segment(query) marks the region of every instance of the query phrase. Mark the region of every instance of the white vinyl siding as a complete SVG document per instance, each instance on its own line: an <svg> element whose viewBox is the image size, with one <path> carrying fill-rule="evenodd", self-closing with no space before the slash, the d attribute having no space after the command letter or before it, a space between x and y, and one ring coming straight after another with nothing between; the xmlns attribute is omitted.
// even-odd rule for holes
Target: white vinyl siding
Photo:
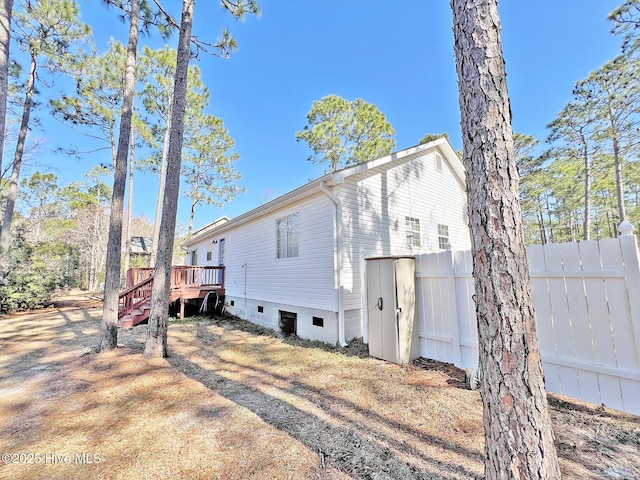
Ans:
<svg viewBox="0 0 640 480"><path fill-rule="evenodd" d="M365 257L384 255L412 255L440 250L437 225L441 224L449 226L449 240L454 250L470 249L470 239L467 225L465 193L456 176L442 158L443 172L436 173L436 153L417 152L406 162L391 168L377 168L364 173L348 177L337 193L342 200L343 224L342 240L348 248L343 263L342 281L345 293L345 309L359 309L361 305L361 271ZM408 246L406 217L420 219L421 246Z"/></svg>
<svg viewBox="0 0 640 480"><path fill-rule="evenodd" d="M227 295L241 298L245 296L249 299L328 310L337 312L334 276L334 246L333 205L324 194L319 193L294 206L269 214L225 232L226 258L225 286ZM299 257L293 261L278 259L276 255L276 236L274 232L275 220L292 213L298 213L299 229Z"/></svg>
<svg viewBox="0 0 640 480"><path fill-rule="evenodd" d="M305 308L309 327L313 329L312 316L325 318L323 333L330 341L337 332L338 300L341 290L344 294L345 331L348 339L362 334L361 325L365 258L383 255L415 255L439 250L438 225L447 225L448 238L454 250L469 249L471 244L467 224L465 191L461 180L452 170L447 157L435 151L423 149L340 177L340 172L324 185L339 202L338 208L319 187L314 192L311 187L297 200L285 196L281 206L276 202L268 209L235 225L221 226L209 237L224 235L226 241L225 284L227 297L233 298L238 312L252 311L261 306L274 317L280 309L303 314L300 309ZM411 219L411 241L408 242L407 217ZM204 248L204 239L190 248ZM338 275L337 265L343 265ZM443 170L438 173L438 162Z"/></svg>

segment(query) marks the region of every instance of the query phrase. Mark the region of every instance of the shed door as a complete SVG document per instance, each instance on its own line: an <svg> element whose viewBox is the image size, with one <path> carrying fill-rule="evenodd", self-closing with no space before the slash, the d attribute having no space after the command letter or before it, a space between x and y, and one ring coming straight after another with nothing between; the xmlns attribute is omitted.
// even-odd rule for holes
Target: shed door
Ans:
<svg viewBox="0 0 640 480"><path fill-rule="evenodd" d="M371 356L390 361L396 362L396 352L397 338L395 317L393 271L393 260L385 259L382 260L367 261L367 301L369 313L369 352Z"/></svg>
<svg viewBox="0 0 640 480"><path fill-rule="evenodd" d="M414 327L415 297L414 279L415 275L414 259L410 258L382 258L367 261L367 303L369 323L369 355L385 360L397 363L406 363L417 357L419 352L418 345L417 331Z"/></svg>

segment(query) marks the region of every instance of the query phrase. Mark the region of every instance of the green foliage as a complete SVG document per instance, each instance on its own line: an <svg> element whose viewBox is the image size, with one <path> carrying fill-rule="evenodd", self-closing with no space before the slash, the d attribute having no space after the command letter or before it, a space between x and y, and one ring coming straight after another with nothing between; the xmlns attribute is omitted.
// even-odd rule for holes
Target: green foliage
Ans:
<svg viewBox="0 0 640 480"><path fill-rule="evenodd" d="M639 50L640 44L640 37L639 33L640 21L640 0L625 0L622 5L615 9L608 15L608 19L614 23L613 33L624 36L622 47L624 52L628 54L634 54Z"/></svg>
<svg viewBox="0 0 640 480"><path fill-rule="evenodd" d="M14 15L15 29L16 33L13 37L21 48L34 58L42 57L43 66L52 71L61 71L68 72L77 61L82 52L76 48L86 42L91 31L89 26L79 20L79 9L77 3L72 0L40 0L36 2L25 1L21 9Z"/></svg>
<svg viewBox="0 0 640 480"><path fill-rule="evenodd" d="M189 134L185 136L183 176L189 188L186 194L191 200L192 207L189 225L192 225L194 209L198 204L210 204L218 206L222 206L243 190L236 183L240 175L233 165L239 157L237 153L229 152L233 147L235 143L224 126L223 121L213 115L198 114L187 118L187 125L193 121L193 127L188 129Z"/></svg>
<svg viewBox="0 0 640 480"><path fill-rule="evenodd" d="M50 105L54 116L87 136L100 141L103 145L92 149L90 153L106 149L111 150L115 159L115 135L114 131L116 119L122 107L123 87L123 74L125 62L126 49L121 43L112 40L107 51L101 55L94 54L83 58L76 66L76 82L75 93L71 95L63 94L61 98L51 100ZM77 155L85 153L67 149L66 153Z"/></svg>
<svg viewBox="0 0 640 480"><path fill-rule="evenodd" d="M447 133L437 134L428 134L430 133L426 134L420 139L419 144L420 145L425 144L438 139L440 138L444 138L448 139L449 138Z"/></svg>
<svg viewBox="0 0 640 480"><path fill-rule="evenodd" d="M357 99L351 102L336 95L329 95L313 103L311 109L307 116L307 124L301 132L296 132L296 141L305 141L314 152L307 159L313 163L329 163L328 171L335 171L346 166L358 164L390 153L395 146L395 131L382 113L378 110L376 106L368 103L361 99Z"/></svg>
<svg viewBox="0 0 640 480"><path fill-rule="evenodd" d="M136 162L137 167L143 171L152 172L160 177L162 164L167 153L176 61L176 50L170 47L154 50L144 46L143 54L139 59L140 73L139 77L144 79L144 85L141 92L142 104L147 115L144 123L146 124L145 139L152 151L148 157L141 159ZM189 67L188 78L186 115L190 117L196 117L209 102L210 95L208 90L202 82L199 68L195 65ZM190 135L190 130L195 129L194 133L201 127L195 121L185 123L185 135Z"/></svg>
<svg viewBox="0 0 640 480"><path fill-rule="evenodd" d="M77 264L77 260L69 249L62 244L53 244L49 243L31 244L26 241L26 229L24 225L17 228L14 234L12 246L8 253L6 261L7 273L0 287L0 313L46 307L49 304L53 293L62 286L73 286L73 280Z"/></svg>
<svg viewBox="0 0 640 480"><path fill-rule="evenodd" d="M80 210L91 206L104 205L109 202L111 195L111 189L108 184L103 179L110 175L108 168L103 165L99 165L94 167L84 175L85 181L74 182L60 189L60 196L66 203L71 210Z"/></svg>

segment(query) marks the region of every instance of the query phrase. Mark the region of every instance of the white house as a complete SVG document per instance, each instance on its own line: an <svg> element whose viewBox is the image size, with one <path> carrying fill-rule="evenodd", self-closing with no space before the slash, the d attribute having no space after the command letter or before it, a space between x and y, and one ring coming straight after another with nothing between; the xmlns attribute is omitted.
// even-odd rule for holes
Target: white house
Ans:
<svg viewBox="0 0 640 480"><path fill-rule="evenodd" d="M197 231L183 246L188 250L187 263L193 265L225 265L226 311L257 324L333 344L364 335L367 341L366 325L365 258L386 255L416 255L452 247L457 250L470 249L470 238L467 223L464 169L460 160L446 138L436 140L322 176L274 200L230 220L225 217Z"/></svg>

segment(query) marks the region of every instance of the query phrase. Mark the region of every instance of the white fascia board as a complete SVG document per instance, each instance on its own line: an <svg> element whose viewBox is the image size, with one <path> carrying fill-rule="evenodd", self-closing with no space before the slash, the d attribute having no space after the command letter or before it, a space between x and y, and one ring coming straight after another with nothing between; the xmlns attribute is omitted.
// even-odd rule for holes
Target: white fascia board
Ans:
<svg viewBox="0 0 640 480"><path fill-rule="evenodd" d="M466 191L464 167L450 143L445 136L424 144L415 146L363 163L348 167L333 173L327 174L267 203L225 222L220 225L216 225L220 219L207 225L194 233L190 239L183 243L183 247L187 248L205 238L217 235L235 227L304 199L314 193L321 192L321 184L331 187L343 184L346 178L384 165L391 162L399 161L417 153L432 150L438 150L443 153L446 161L456 175L462 187Z"/></svg>
<svg viewBox="0 0 640 480"><path fill-rule="evenodd" d="M327 186L334 186L343 183L346 178L384 165L388 163L402 160L410 156L421 152L428 151L438 150L443 154L445 159L456 175L464 188L465 180L464 167L450 143L445 137L442 137L427 143L407 148L373 160L343 169L335 173L325 182Z"/></svg>
<svg viewBox="0 0 640 480"><path fill-rule="evenodd" d="M327 179L330 175L325 176L308 183L286 194L226 222L221 225L208 228L211 224L200 229L200 234L195 234L188 240L183 243L183 246L187 248L194 244L199 242L208 237L216 236L226 231L282 208L296 202L304 199L315 193L320 192L320 184Z"/></svg>

